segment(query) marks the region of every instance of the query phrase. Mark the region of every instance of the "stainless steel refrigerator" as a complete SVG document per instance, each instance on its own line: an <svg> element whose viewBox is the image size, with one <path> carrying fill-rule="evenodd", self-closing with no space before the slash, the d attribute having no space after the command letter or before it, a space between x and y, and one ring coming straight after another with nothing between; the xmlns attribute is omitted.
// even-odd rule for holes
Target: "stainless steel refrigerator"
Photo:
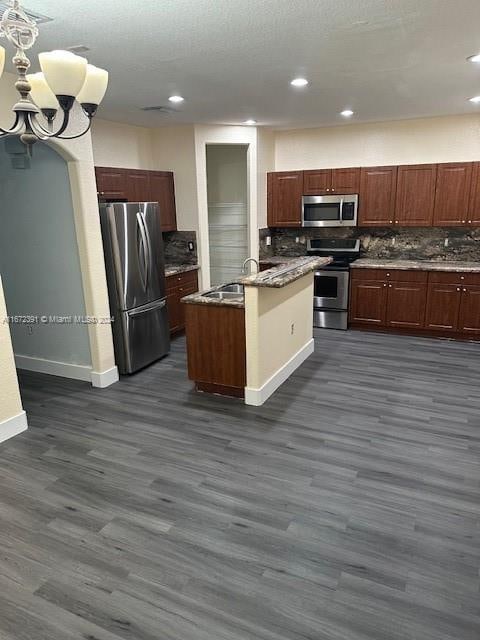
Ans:
<svg viewBox="0 0 480 640"><path fill-rule="evenodd" d="M161 227L161 214L158 203L115 203L99 204L111 312L114 319L113 331L116 360L120 373L130 374L166 355L170 348L170 342L166 303L163 241Z"/></svg>

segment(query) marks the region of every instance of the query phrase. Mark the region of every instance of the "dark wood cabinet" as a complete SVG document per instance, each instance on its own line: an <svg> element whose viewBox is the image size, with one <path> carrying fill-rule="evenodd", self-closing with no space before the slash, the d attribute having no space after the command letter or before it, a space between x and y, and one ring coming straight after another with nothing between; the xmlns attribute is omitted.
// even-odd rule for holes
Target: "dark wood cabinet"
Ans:
<svg viewBox="0 0 480 640"><path fill-rule="evenodd" d="M388 282L388 289L387 307L386 318L386 326L402 328L415 328L420 329L425 326L425 315L427 295L427 283L418 282L401 281L399 282Z"/></svg>
<svg viewBox="0 0 480 640"><path fill-rule="evenodd" d="M469 209L467 220L467 224L476 226L480 226L480 162L473 163Z"/></svg>
<svg viewBox="0 0 480 640"><path fill-rule="evenodd" d="M397 166L382 166L380 167L372 167L362 168L360 174L359 205L359 209L358 222L359 226L389 226L394 224L396 187L397 179Z"/></svg>
<svg viewBox="0 0 480 640"><path fill-rule="evenodd" d="M149 174L149 200L155 202L159 202L161 214L161 223L162 231L173 231L177 229L174 177L172 172L151 171Z"/></svg>
<svg viewBox="0 0 480 640"><path fill-rule="evenodd" d="M342 194L358 194L360 186L360 168L341 168L332 170L331 192Z"/></svg>
<svg viewBox="0 0 480 640"><path fill-rule="evenodd" d="M275 172L268 174L268 226L298 227L301 223L301 195L359 194L358 226L394 226L413 227L446 226L480 226L480 162L451 163L310 170L291 172Z"/></svg>
<svg viewBox="0 0 480 640"><path fill-rule="evenodd" d="M186 315L186 326L188 369L189 378L194 381L197 389L220 394L243 397L246 384L246 357L245 312L243 308L200 304L184 304Z"/></svg>
<svg viewBox="0 0 480 640"><path fill-rule="evenodd" d="M304 184L303 195L321 195L334 193L343 194L358 194L360 185L360 168L340 168L336 169L309 170L304 171Z"/></svg>
<svg viewBox="0 0 480 640"><path fill-rule="evenodd" d="M380 280L359 279L357 280L352 280L350 300L350 312L349 314L350 322L372 325L384 326L386 318L387 284Z"/></svg>
<svg viewBox="0 0 480 640"><path fill-rule="evenodd" d="M468 285L462 288L459 311L458 322L458 330L462 333L474 336L480 336L480 285Z"/></svg>
<svg viewBox="0 0 480 640"><path fill-rule="evenodd" d="M329 193L330 191L332 176L332 169L323 169L321 170L308 170L304 171L304 182L303 195L321 195Z"/></svg>
<svg viewBox="0 0 480 640"><path fill-rule="evenodd" d="M131 170L127 169L125 173L127 196L128 200L132 202L140 202L149 201L149 172L140 170Z"/></svg>
<svg viewBox="0 0 480 640"><path fill-rule="evenodd" d="M435 195L437 165L433 164L423 165L404 165L398 167L398 172L395 215L395 224L403 226L432 226Z"/></svg>
<svg viewBox="0 0 480 640"><path fill-rule="evenodd" d="M428 292L425 327L432 331L448 332L457 330L461 293L461 288L454 284L446 284L431 282L428 286Z"/></svg>
<svg viewBox="0 0 480 640"><path fill-rule="evenodd" d="M98 197L102 201L114 201L143 202L148 201L159 202L162 221L162 231L173 231L177 229L175 199L174 177L173 172L101 167L95 167Z"/></svg>
<svg viewBox="0 0 480 640"><path fill-rule="evenodd" d="M435 202L433 218L433 224L436 226L456 226L467 224L469 212L469 205L471 189L472 169L472 163L446 163L437 165L437 176L435 194Z"/></svg>
<svg viewBox="0 0 480 640"><path fill-rule="evenodd" d="M267 202L268 224L271 227L299 227L301 224L301 204L303 192L303 171L296 172L281 172L269 173L267 177Z"/></svg>
<svg viewBox="0 0 480 640"><path fill-rule="evenodd" d="M401 330L414 333L478 339L480 335L480 273L409 270L395 269L355 269L351 270L351 289L349 319L352 326L368 328L374 326L384 329Z"/></svg>
<svg viewBox="0 0 480 640"><path fill-rule="evenodd" d="M97 192L100 199L105 200L118 200L120 201L128 199L128 193L126 176L126 172L124 169L120 169L104 167L95 167L95 171L97 187Z"/></svg>
<svg viewBox="0 0 480 640"><path fill-rule="evenodd" d="M185 306L181 301L182 298L198 291L198 278L196 270L172 275L167 277L166 281L167 311L169 321L170 333L173 334L184 330L185 326Z"/></svg>

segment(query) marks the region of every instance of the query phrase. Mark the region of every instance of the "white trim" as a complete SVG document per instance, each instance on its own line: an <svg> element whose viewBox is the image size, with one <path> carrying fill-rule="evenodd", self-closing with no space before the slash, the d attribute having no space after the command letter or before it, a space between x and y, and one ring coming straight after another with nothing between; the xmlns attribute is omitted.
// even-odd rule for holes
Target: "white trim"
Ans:
<svg viewBox="0 0 480 640"><path fill-rule="evenodd" d="M268 380L258 389L245 387L245 404L256 406L262 405L291 375L314 351L314 339L312 338Z"/></svg>
<svg viewBox="0 0 480 640"><path fill-rule="evenodd" d="M3 442L11 438L28 429L28 425L27 418L25 411L23 411L17 415L0 422L0 442Z"/></svg>
<svg viewBox="0 0 480 640"><path fill-rule="evenodd" d="M92 386L98 388L105 388L119 381L119 375L118 368L115 366L103 372L99 372L91 371L91 378Z"/></svg>
<svg viewBox="0 0 480 640"><path fill-rule="evenodd" d="M43 373L56 376L91 382L92 366L72 364L21 355L15 355L16 368L20 369Z"/></svg>

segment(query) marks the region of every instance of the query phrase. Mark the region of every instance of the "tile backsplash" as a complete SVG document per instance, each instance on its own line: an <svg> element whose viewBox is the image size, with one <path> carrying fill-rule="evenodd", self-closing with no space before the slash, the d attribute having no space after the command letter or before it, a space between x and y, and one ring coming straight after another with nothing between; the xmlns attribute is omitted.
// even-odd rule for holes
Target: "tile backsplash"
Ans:
<svg viewBox="0 0 480 640"><path fill-rule="evenodd" d="M163 233L164 246L165 252L165 263L171 265L177 265L184 264L191 265L198 264L197 241L195 231L174 231ZM192 241L194 249L191 252L188 245Z"/></svg>
<svg viewBox="0 0 480 640"><path fill-rule="evenodd" d="M422 259L436 261L458 260L473 261L480 261L480 228L456 227L403 228L399 229L387 227L383 228L368 228L352 227L343 229L335 228L313 229L263 229L259 231L261 259L274 255L296 256L306 254L306 239L310 237L339 238L360 238L362 256L372 258L411 259ZM271 245L267 247L266 238L270 235L272 240Z"/></svg>

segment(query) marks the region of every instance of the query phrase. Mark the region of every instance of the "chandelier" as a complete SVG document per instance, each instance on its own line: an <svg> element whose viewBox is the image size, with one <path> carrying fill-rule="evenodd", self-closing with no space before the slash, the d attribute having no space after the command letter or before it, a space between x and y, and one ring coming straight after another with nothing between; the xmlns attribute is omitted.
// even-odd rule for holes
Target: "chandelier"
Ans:
<svg viewBox="0 0 480 640"><path fill-rule="evenodd" d="M105 94L108 83L108 72L87 63L86 59L68 51L53 51L38 54L41 72L28 75L30 61L25 52L34 45L39 33L36 23L21 9L19 0L10 0L11 6L4 13L0 21L0 38L5 37L17 49L12 61L19 75L15 86L21 97L12 109L16 117L11 128L7 130L0 128L0 137L17 136L30 150L32 144L38 140L59 139L74 139L85 135L90 129L92 120ZM64 135L69 124L70 114L76 99L87 119L85 129L80 134L68 136ZM5 49L0 46L0 77L3 72L5 60ZM61 115L56 126L58 111Z"/></svg>

